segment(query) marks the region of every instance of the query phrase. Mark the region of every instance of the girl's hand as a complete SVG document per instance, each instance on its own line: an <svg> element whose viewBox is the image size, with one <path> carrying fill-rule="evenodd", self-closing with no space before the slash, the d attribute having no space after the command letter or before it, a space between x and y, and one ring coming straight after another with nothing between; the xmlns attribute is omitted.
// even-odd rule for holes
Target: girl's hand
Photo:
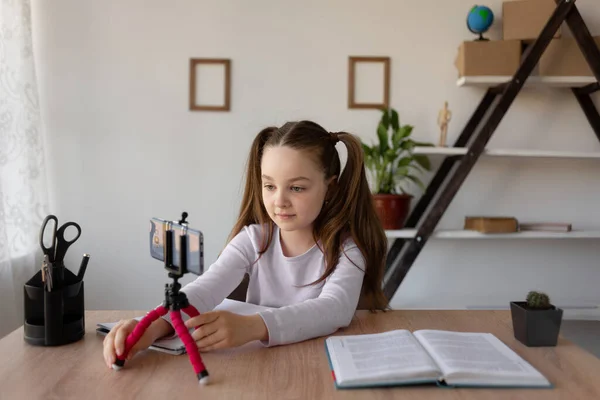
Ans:
<svg viewBox="0 0 600 400"><path fill-rule="evenodd" d="M138 322L134 319L120 321L112 328L103 341L103 354L105 362L110 369L116 361L117 356L122 354L125 349L125 342L127 337L134 329ZM173 331L168 322L162 319L158 319L152 323L139 340L132 348L129 352L126 360L130 360L135 354L149 347L155 340L168 334Z"/></svg>
<svg viewBox="0 0 600 400"><path fill-rule="evenodd" d="M195 341L200 351L208 351L227 348L236 347L255 340L268 340L268 332L263 320L259 315L244 316L225 311L218 310L204 313L185 322L186 327L190 328L195 327L199 327L192 333L192 337Z"/></svg>

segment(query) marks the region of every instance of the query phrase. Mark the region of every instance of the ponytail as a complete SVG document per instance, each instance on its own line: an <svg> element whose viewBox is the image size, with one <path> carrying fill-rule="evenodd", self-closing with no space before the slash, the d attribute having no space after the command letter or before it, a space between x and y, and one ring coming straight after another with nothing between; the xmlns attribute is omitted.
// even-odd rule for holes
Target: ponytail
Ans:
<svg viewBox="0 0 600 400"><path fill-rule="evenodd" d="M366 176L364 165L364 155L360 141L352 134L345 132L330 133L331 139L334 144L340 141L346 145L348 155L346 164L337 183L330 190L331 194L322 212L321 223L316 229L320 230L321 238L324 243L332 243L332 248L326 254L328 266L336 265L339 252L335 251L342 245L343 238L340 232L348 232L364 256L366 266L361 297L359 308L366 308L372 310L385 310L390 302L385 297L382 286L387 250L387 237L375 210L373 200ZM324 277L334 271L327 269Z"/></svg>
<svg viewBox="0 0 600 400"><path fill-rule="evenodd" d="M365 273L363 289L363 296L364 306L372 310L387 308L389 303L384 294L382 285L387 253L387 237L375 209L373 199L365 172L364 155L360 140L348 133L337 134L340 139L346 146L348 154L348 160L340 178L339 185L342 191L346 188L345 193L340 193L339 200L348 204L348 213L351 234L365 258L367 267Z"/></svg>
<svg viewBox="0 0 600 400"><path fill-rule="evenodd" d="M263 150L265 145L277 128L273 127L267 127L259 132L252 143L247 163L246 170L245 188L240 207L239 216L228 238L228 242L234 238L245 226L253 224L259 224L263 226L269 224L269 230L263 229L263 244L261 254L266 250L271 240L273 233L273 225L262 202L261 187L261 161Z"/></svg>

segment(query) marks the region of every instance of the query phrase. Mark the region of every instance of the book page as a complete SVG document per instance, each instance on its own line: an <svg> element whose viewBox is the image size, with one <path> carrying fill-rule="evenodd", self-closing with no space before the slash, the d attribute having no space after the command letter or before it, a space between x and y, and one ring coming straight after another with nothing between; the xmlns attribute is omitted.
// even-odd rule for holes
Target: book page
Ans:
<svg viewBox="0 0 600 400"><path fill-rule="evenodd" d="M471 333L430 330L422 330L414 333L416 338L421 342L441 368L447 382L457 384L472 384L523 385L549 385L549 383L538 371L491 333Z"/></svg>
<svg viewBox="0 0 600 400"><path fill-rule="evenodd" d="M176 337L169 338L159 339L154 342L149 348L155 350L175 355L184 354L186 351L185 346L179 337L175 336ZM110 330L118 323L116 322L102 322L97 324L96 333L103 335L107 335ZM141 317L140 317L135 318L140 321Z"/></svg>
<svg viewBox="0 0 600 400"><path fill-rule="evenodd" d="M441 372L432 359L412 334L406 330L395 330L384 333L340 336L332 336L326 339L326 343L332 365L337 382L341 385L348 384L358 385L362 384L416 382L421 381L433 382L440 377Z"/></svg>

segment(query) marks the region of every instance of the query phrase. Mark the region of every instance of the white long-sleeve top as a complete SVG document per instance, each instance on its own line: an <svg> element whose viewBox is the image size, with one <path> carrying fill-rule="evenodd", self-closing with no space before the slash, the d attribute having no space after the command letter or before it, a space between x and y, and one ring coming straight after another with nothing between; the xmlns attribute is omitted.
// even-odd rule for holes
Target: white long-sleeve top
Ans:
<svg viewBox="0 0 600 400"><path fill-rule="evenodd" d="M189 301L201 313L212 310L224 300L241 282L246 272L250 276L246 302L271 307L271 309L259 312L268 330L269 339L262 344L270 346L292 343L330 334L350 323L357 308L365 269L365 262L361 252L351 239L346 240L335 271L324 281L318 284L301 287L317 280L325 272L325 258L319 247L315 245L303 254L295 257L287 257L283 253L280 241L279 228L275 226L272 243L266 252L256 262L261 239L261 225L251 225L246 227L230 241L215 263L211 265L205 273L182 288Z"/></svg>

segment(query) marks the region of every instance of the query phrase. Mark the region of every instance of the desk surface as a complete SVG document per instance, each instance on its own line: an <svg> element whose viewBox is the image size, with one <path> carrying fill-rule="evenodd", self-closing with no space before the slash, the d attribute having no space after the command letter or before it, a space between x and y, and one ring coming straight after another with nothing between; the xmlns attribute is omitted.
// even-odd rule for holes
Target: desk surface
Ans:
<svg viewBox="0 0 600 400"><path fill-rule="evenodd" d="M119 372L105 366L102 355L102 336L95 334L96 322L108 322L144 314L136 311L87 311L86 316L86 335L80 342L55 348L32 346L24 342L22 327L0 340L0 391L3 398L45 399L88 398L114 399L121 398L197 398L242 399L276 399L291 398L306 399L357 398L380 399L399 398L488 399L600 399L600 359L560 337L557 347L529 349L513 338L510 311L414 311L410 310L373 314L362 310L357 313L350 327L335 334L371 333L400 328L415 330L423 328L491 332L528 361L555 385L555 389L445 389L434 387L408 387L350 390L335 390L324 349L324 337L296 344L270 348L265 348L251 344L238 348L202 354L211 375L212 383L204 388L198 385L187 355L174 356L152 351L141 352Z"/></svg>

